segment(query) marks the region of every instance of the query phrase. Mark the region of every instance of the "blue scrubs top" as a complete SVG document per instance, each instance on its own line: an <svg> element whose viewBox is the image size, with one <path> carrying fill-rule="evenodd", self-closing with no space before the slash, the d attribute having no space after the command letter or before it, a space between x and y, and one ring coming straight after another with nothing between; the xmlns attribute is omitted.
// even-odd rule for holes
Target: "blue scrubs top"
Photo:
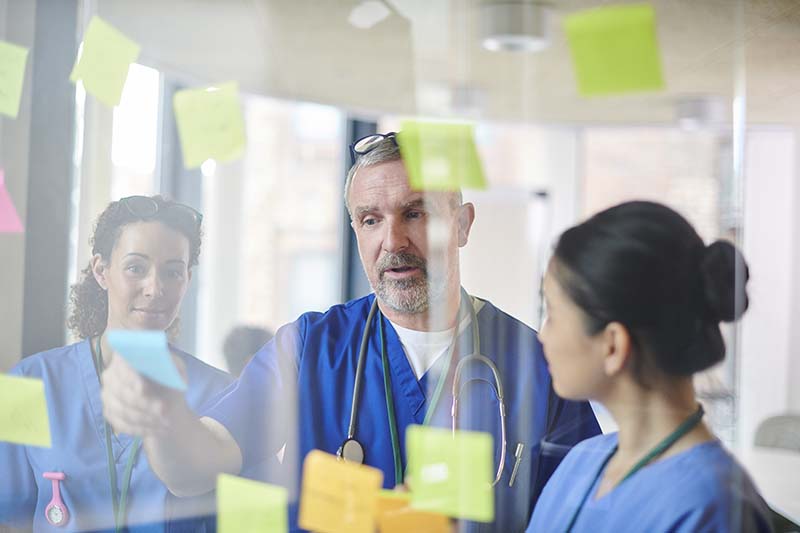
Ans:
<svg viewBox="0 0 800 533"><path fill-rule="evenodd" d="M661 532L731 531L768 532L772 530L769 510L746 472L718 441L703 443L682 452L650 464L600 498L594 499L602 475L597 476L601 466L617 445L617 433L591 438L571 451L548 483L535 509L527 532L564 532L587 490L592 490L571 531L578 532L656 531Z"/></svg>
<svg viewBox="0 0 800 533"><path fill-rule="evenodd" d="M47 351L23 359L9 374L43 379L49 414L52 447L48 449L0 442L0 523L38 531L76 531L114 529L114 523L99 380L95 368L89 342L85 341ZM177 499L167 501L168 490L150 470L146 455L140 450L132 474L128 496L127 519L131 532L164 530L165 506L169 505L176 514L181 512L182 505L196 507L199 502L195 500L182 501ZM189 385L185 400L192 409L198 410L232 381L230 376L183 352L172 349L185 363ZM52 527L45 517L45 509L52 497L52 481L43 478L43 472L63 472L67 478L60 482L61 497L69 513L69 522L63 527ZM134 438L125 434L112 435L112 449L115 457L118 483L122 482L126 464Z"/></svg>
<svg viewBox="0 0 800 533"><path fill-rule="evenodd" d="M326 313L308 313L280 329L273 340L260 349L241 376L206 414L224 425L238 443L244 458L243 474L288 486L294 503L290 508L290 524L296 529L296 503L303 457L314 448L334 454L346 438L350 415L354 379L361 339L374 294L330 308ZM485 301L476 316L480 327L481 352L497 364L505 390L508 436L507 459L501 482L495 487L496 521L492 524L464 524L468 531L523 531L542 487L565 454L576 443L601 432L588 403L565 401L554 395L541 347L533 330ZM355 438L365 447L365 463L383 470L385 488L395 487L394 464L385 395L379 335L379 314L375 316L370 331ZM422 423L445 357L418 382L392 325L383 317L383 323L395 413L399 430L402 461L405 469L405 428L410 424ZM495 466L499 457L500 423L491 370L485 365L470 363L463 369L459 428L493 432L496 452ZM432 425L450 428L451 386L448 382L433 416ZM472 353L471 326L458 336L459 358ZM514 486L508 487L517 443L524 443L524 451ZM287 450L282 466L275 468L274 454L285 442Z"/></svg>

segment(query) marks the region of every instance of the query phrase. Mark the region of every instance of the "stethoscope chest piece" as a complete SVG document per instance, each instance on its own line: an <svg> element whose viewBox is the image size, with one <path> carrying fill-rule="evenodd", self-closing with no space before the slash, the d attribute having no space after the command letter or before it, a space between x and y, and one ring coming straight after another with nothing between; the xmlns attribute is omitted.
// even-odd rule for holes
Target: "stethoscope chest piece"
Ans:
<svg viewBox="0 0 800 533"><path fill-rule="evenodd" d="M52 491L53 495L51 500L45 508L45 516L49 524L57 527L65 525L69 519L69 513L61 498L60 491L60 482L66 478L65 474L61 472L44 472L43 477L52 481Z"/></svg>
<svg viewBox="0 0 800 533"><path fill-rule="evenodd" d="M363 464L364 460L364 450L362 445L357 440L350 438L345 441L340 448L338 455L346 461L359 464Z"/></svg>

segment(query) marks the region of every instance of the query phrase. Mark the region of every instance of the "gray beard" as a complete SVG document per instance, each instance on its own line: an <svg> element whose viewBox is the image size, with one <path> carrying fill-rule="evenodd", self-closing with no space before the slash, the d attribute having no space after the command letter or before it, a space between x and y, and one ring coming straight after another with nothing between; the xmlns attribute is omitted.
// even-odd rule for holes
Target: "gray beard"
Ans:
<svg viewBox="0 0 800 533"><path fill-rule="evenodd" d="M375 291L379 299L395 311L405 314L416 314L421 313L427 310L429 306L429 296L426 277L419 278L404 280L390 280L384 279L380 280L375 288Z"/></svg>

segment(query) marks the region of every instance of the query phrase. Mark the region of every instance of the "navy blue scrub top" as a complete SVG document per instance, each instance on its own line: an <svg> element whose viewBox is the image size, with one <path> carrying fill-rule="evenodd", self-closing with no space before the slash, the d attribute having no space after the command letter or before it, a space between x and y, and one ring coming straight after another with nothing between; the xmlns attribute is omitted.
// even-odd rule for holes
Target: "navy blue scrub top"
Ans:
<svg viewBox="0 0 800 533"><path fill-rule="evenodd" d="M371 295L332 307L326 313L310 312L278 330L276 336L257 353L240 377L205 414L225 425L238 444L243 456L243 475L288 486L295 504L290 509L291 527L296 528L296 503L303 459L313 448L334 454L346 438L350 414L354 379L362 333L375 295ZM561 400L554 393L540 344L533 330L485 301L476 316L480 327L481 352L497 364L505 389L508 437L507 458L502 478L495 490L496 518L494 524L468 524L467 531L523 532L542 488L563 457L577 442L601 433L589 403ZM382 469L385 489L395 487L394 465L384 387L378 326L377 313L371 326L355 438L365 446L365 464ZM383 322L403 464L405 469L405 429L409 424L422 424L444 358L418 381L391 324L384 317ZM459 428L492 432L495 444L495 469L499 458L500 429L498 403L491 385L494 381L488 366L472 363L463 368ZM448 382L430 424L450 428L451 387ZM459 357L472 353L471 326L459 333ZM508 488L517 442L525 446L514 487ZM282 466L275 459L275 453L286 443L286 453Z"/></svg>

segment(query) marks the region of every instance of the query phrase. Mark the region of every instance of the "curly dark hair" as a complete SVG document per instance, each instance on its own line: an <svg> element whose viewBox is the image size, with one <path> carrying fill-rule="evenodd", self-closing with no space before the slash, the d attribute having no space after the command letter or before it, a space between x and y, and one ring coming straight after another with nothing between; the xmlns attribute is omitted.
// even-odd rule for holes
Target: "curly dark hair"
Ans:
<svg viewBox="0 0 800 533"><path fill-rule="evenodd" d="M198 264L202 239L201 216L193 217L190 214L192 210L182 204L166 199L159 195L147 197L153 201L156 209L154 214L140 214L126 203L129 199L123 199L110 203L97 219L90 242L92 246L92 255L100 254L104 261L109 261L114 247L123 229L126 225L143 221L158 221L184 235L189 241L189 269ZM103 333L106 327L108 318L108 298L106 293L97 282L90 264L81 271L81 278L79 282L71 286L69 299L70 313L67 324L70 330L78 337L82 339L94 337ZM177 334L178 318L168 329L171 339Z"/></svg>

